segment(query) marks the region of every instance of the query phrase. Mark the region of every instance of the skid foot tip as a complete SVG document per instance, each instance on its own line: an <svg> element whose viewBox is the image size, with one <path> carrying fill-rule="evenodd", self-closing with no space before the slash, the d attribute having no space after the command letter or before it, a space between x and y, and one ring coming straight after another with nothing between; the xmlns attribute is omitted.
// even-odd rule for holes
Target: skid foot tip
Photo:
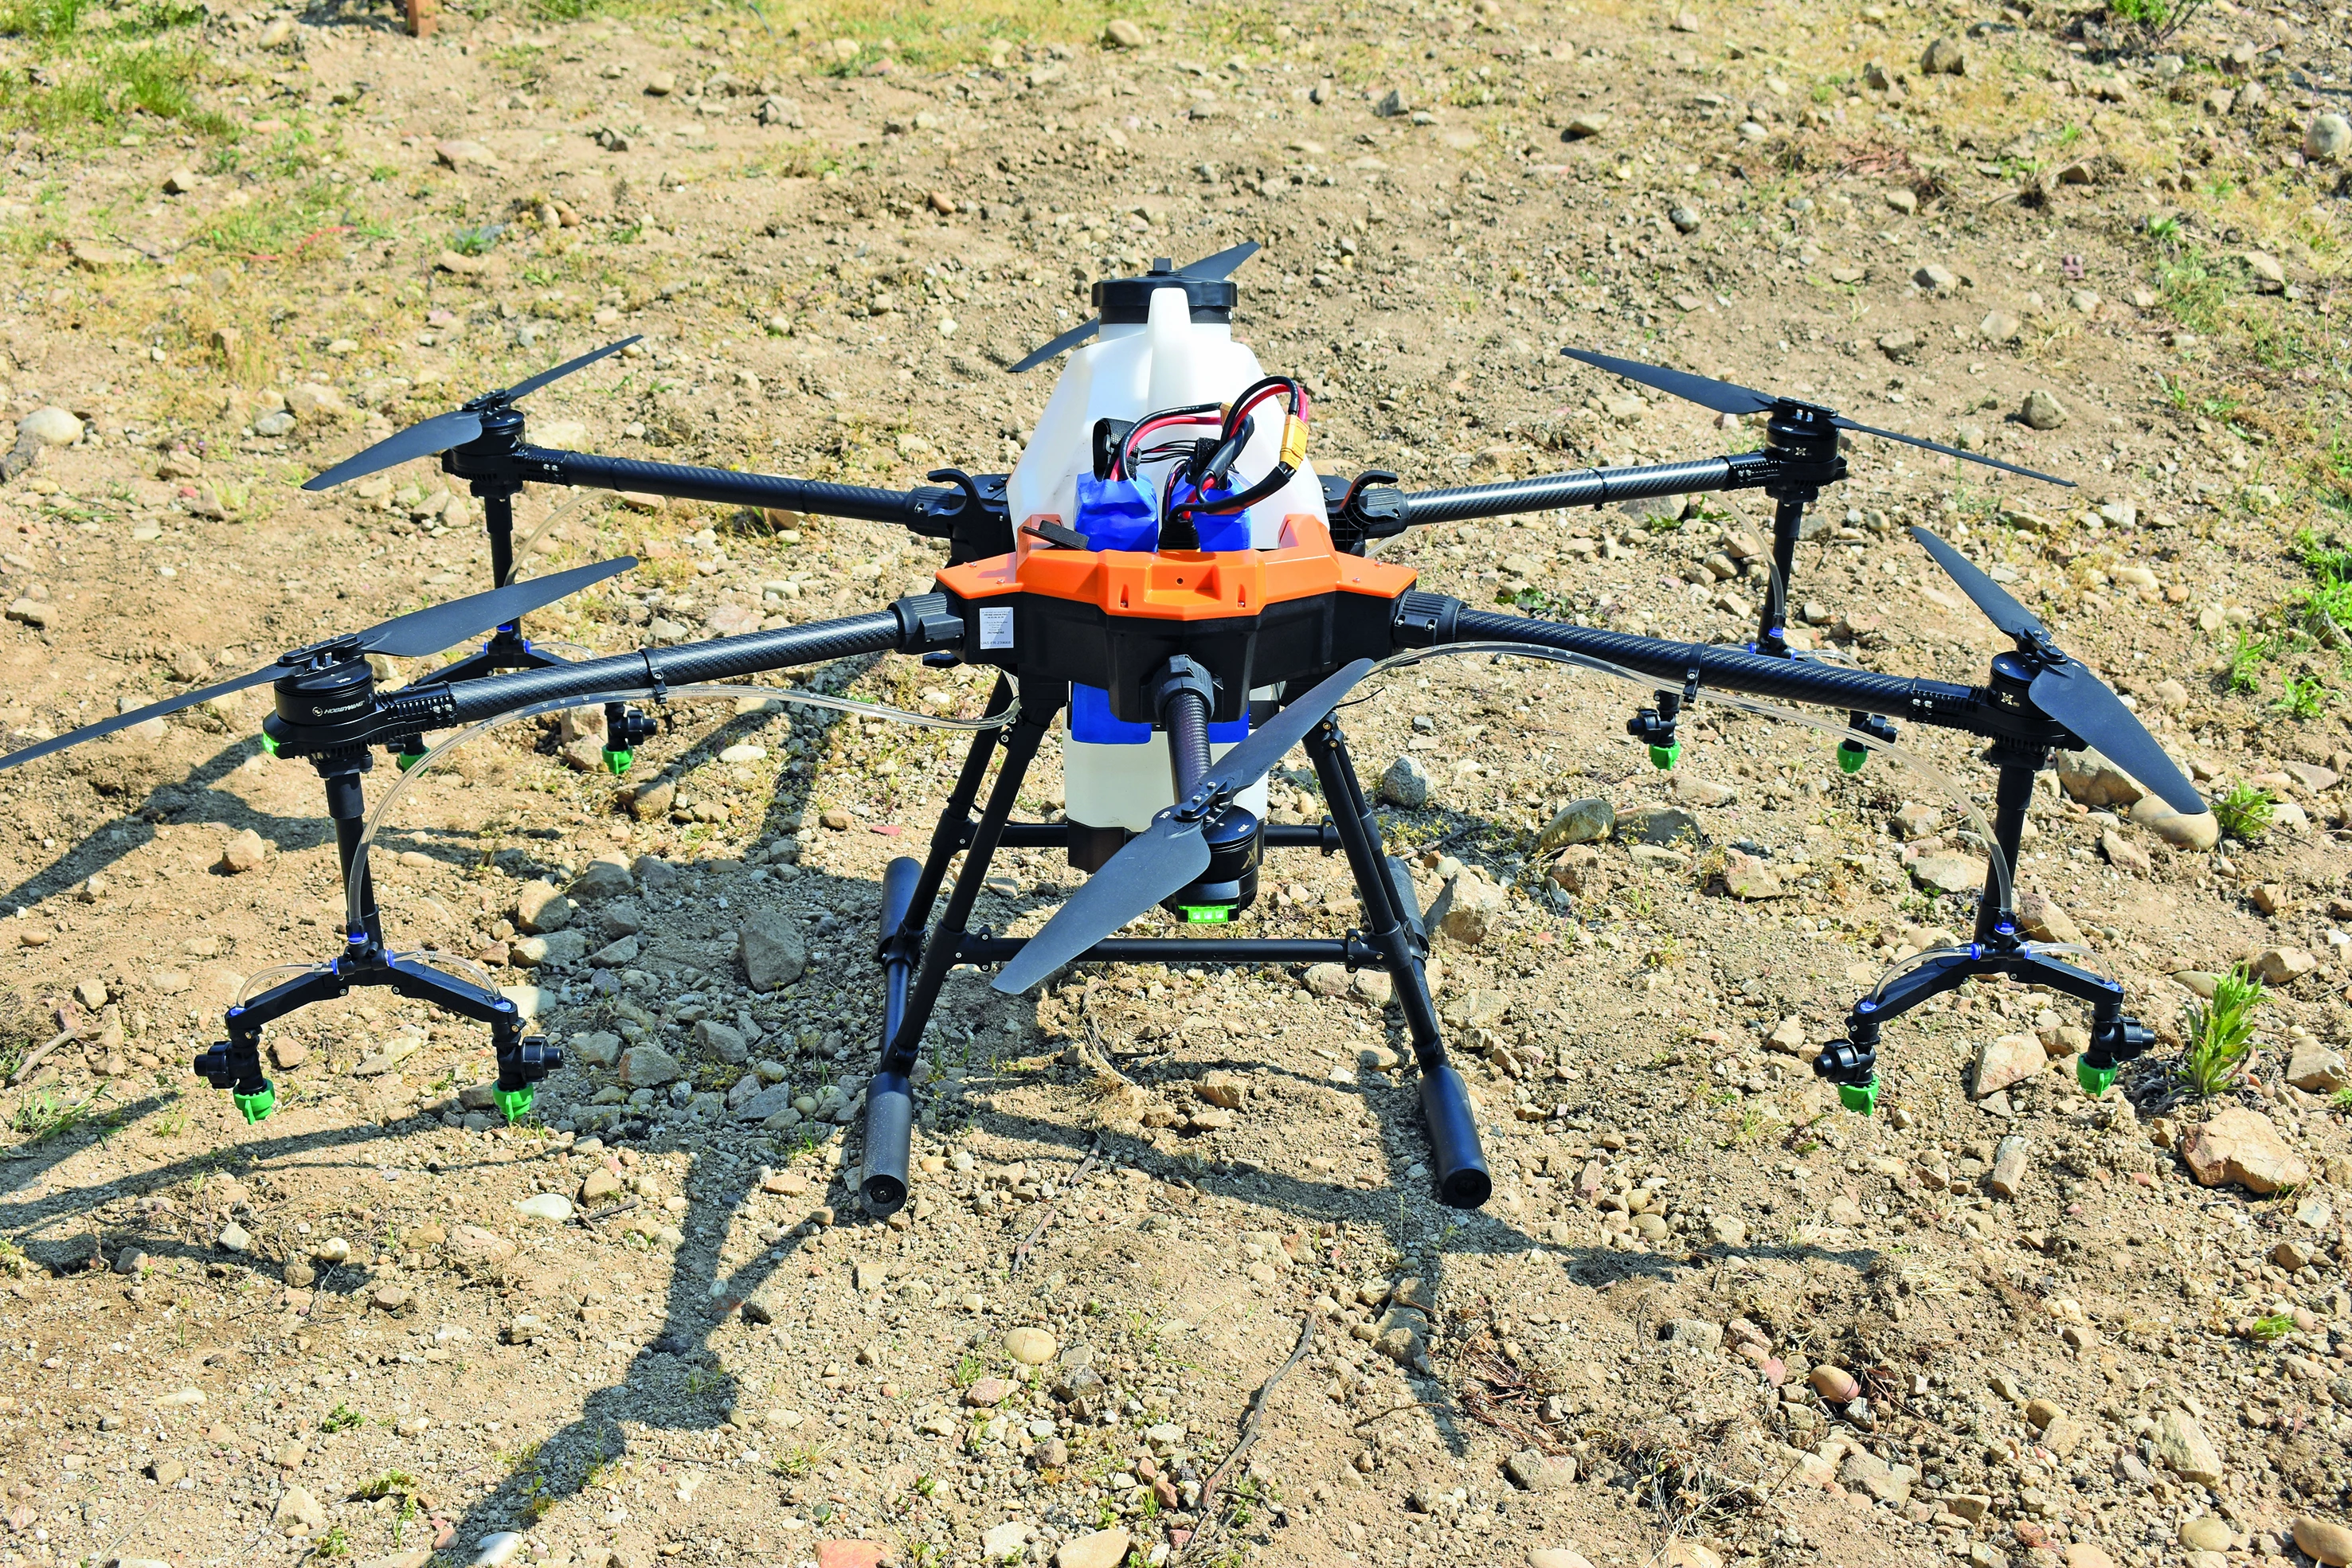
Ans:
<svg viewBox="0 0 2352 1568"><path fill-rule="evenodd" d="M1488 1172L1477 1169L1465 1169L1452 1173L1439 1180L1437 1195L1441 1203L1446 1207L1458 1209L1475 1209L1482 1207L1491 1197L1493 1184Z"/></svg>
<svg viewBox="0 0 2352 1568"><path fill-rule="evenodd" d="M877 1174L867 1176L861 1187L861 1195L868 1211L879 1218L885 1218L896 1212L905 1205L908 1190L904 1182L893 1176Z"/></svg>

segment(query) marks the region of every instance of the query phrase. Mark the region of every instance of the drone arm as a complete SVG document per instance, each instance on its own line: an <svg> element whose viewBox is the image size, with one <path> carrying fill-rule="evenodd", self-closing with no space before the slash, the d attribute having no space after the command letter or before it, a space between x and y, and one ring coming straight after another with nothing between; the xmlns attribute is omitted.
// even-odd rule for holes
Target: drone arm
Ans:
<svg viewBox="0 0 2352 1568"><path fill-rule="evenodd" d="M1391 492L1384 497L1375 486L1360 492L1366 507L1394 497L1387 534L1412 526L1566 507L1602 506L1649 497L1756 487L1765 484L1771 462L1760 452L1658 465L1594 469L1470 486L1418 492ZM1377 527L1365 530L1372 537L1384 537Z"/></svg>
<svg viewBox="0 0 2352 1568"><path fill-rule="evenodd" d="M1986 707L1970 687L1748 653L1743 649L1710 644L1683 643L1567 623L1476 611L1444 596L1412 591L1400 598L1393 630L1399 646L1428 646L1458 642L1526 643L1607 662L1656 679L1664 685L1681 686L1696 674L1700 685L1762 697L1853 711L1902 716L1913 721L1983 731Z"/></svg>
<svg viewBox="0 0 2352 1568"><path fill-rule="evenodd" d="M885 611L759 632L467 681L446 688L450 700L444 724L467 723L551 699L636 690L655 695L662 687L727 680L756 673L890 652L918 653L962 642L962 622L948 612L943 596L925 593L902 599Z"/></svg>
<svg viewBox="0 0 2352 1568"><path fill-rule="evenodd" d="M512 455L520 478L578 487L647 493L716 504L781 509L898 525L928 537L947 537L971 498L961 487L917 487L900 491L692 465L659 464L599 455L522 446Z"/></svg>

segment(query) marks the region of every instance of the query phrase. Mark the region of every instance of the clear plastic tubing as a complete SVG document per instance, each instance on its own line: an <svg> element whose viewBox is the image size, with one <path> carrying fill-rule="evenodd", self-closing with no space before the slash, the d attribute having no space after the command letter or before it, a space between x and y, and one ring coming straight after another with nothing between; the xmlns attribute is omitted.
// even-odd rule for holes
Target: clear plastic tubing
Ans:
<svg viewBox="0 0 2352 1568"><path fill-rule="evenodd" d="M1697 702L1716 704L1776 721L1812 727L1844 742L1889 756L1949 798L1983 841L2005 906L2013 904L2013 884L2009 866L1981 811L1958 782L1904 747L1877 738L1839 722L1730 693L1702 688L1696 695ZM1374 666L1371 675L1402 668L1442 655L1480 653L1528 657L1604 674L1634 685L1646 693L1662 689L1660 682L1601 659L1532 644L1478 642L1444 644L1397 655Z"/></svg>
<svg viewBox="0 0 2352 1568"><path fill-rule="evenodd" d="M647 700L650 694L640 688L597 695L568 696L523 706L458 730L430 748L386 790L368 815L346 884L346 930L361 930L360 890L366 885L365 871L372 841L393 807L417 780L457 747L482 735L523 719L571 708L598 706L609 703ZM1019 716L1017 702L1002 712L974 719L948 718L795 688L752 685L710 684L666 688L661 700L739 700L748 695L833 710L923 727L973 732L1000 728Z"/></svg>

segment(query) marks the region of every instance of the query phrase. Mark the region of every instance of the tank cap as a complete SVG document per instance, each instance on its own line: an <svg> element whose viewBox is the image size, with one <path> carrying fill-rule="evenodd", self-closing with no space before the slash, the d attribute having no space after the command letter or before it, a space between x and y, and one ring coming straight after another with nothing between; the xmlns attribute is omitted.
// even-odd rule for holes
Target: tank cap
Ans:
<svg viewBox="0 0 2352 1568"><path fill-rule="evenodd" d="M1148 320L1151 292L1159 288L1181 287L1186 295L1191 319L1195 324L1230 324L1238 287L1230 280L1191 277L1177 272L1171 258L1154 257L1150 272L1145 276L1097 280L1092 287L1091 298L1104 325L1142 324Z"/></svg>

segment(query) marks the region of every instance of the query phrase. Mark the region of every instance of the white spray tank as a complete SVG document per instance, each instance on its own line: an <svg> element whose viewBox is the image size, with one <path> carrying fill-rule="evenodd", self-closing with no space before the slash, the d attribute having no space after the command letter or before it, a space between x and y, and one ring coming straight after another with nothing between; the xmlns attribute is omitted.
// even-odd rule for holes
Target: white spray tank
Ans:
<svg viewBox="0 0 2352 1568"><path fill-rule="evenodd" d="M1231 316L1237 291L1230 280L1187 277L1160 259L1145 277L1105 280L1095 287L1101 324L1097 340L1073 352L1007 484L1008 508L1021 549L1031 543L1019 527L1039 517L1074 523L1078 476L1092 473L1092 430L1101 418L1135 422L1156 411L1203 403L1228 403L1265 374L1253 350L1232 337ZM1080 827L1142 831L1156 812L1174 802L1171 764L1165 734L1110 720L1098 697L1076 689L1064 738L1065 817ZM1328 526L1321 486L1310 465L1303 462L1283 489L1249 508L1250 548L1278 549L1285 516L1303 513ZM1276 466L1282 436L1281 419L1262 417L1234 471L1235 488ZM1242 793L1236 803L1265 818L1267 789L1263 779ZM1241 738L1237 727L1213 729L1212 755L1220 756ZM1156 491L1166 469L1146 469Z"/></svg>

